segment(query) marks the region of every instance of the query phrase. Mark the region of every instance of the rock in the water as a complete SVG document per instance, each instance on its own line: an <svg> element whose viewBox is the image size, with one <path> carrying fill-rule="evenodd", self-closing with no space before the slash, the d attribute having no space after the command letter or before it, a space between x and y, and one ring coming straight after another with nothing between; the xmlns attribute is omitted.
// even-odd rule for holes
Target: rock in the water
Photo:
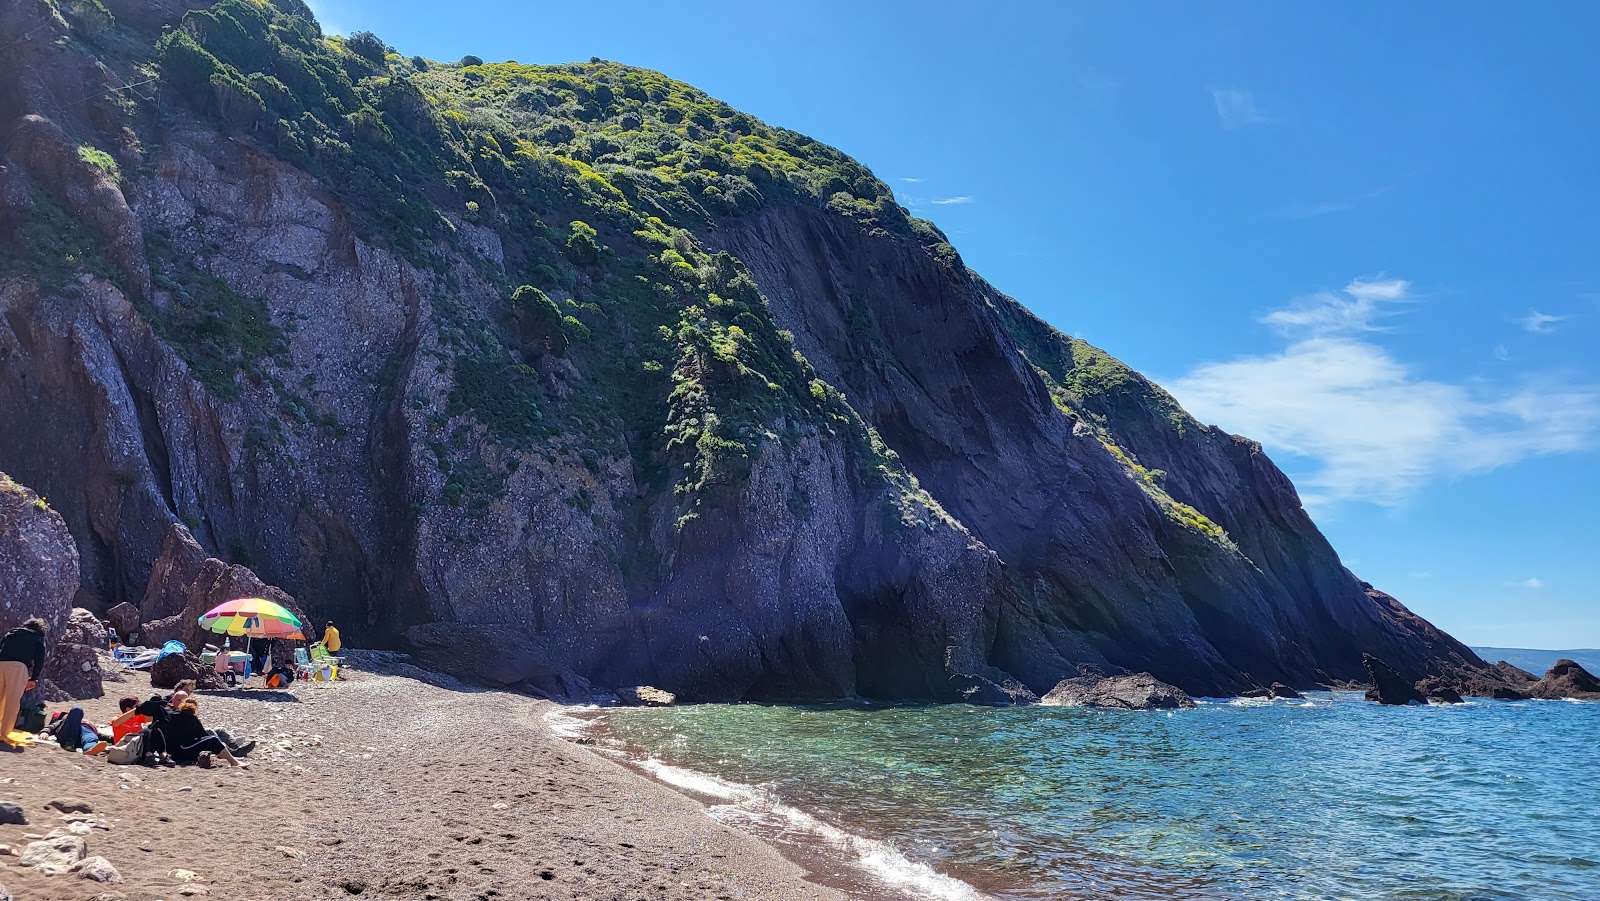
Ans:
<svg viewBox="0 0 1600 901"><path fill-rule="evenodd" d="M58 835L28 843L17 865L35 868L48 875L57 875L68 872L71 868L85 857L87 845L81 837L70 835Z"/></svg>
<svg viewBox="0 0 1600 901"><path fill-rule="evenodd" d="M71 798L58 798L48 801L44 806L48 809L53 809L65 814L80 813L93 813L93 806L88 802Z"/></svg>
<svg viewBox="0 0 1600 901"><path fill-rule="evenodd" d="M162 657L153 664L150 670L151 687L162 689L173 689L180 681L191 679L196 681L197 687L205 689L223 688L223 683L212 669L204 666L198 657L187 653L179 654L175 653Z"/></svg>
<svg viewBox="0 0 1600 901"><path fill-rule="evenodd" d="M1039 701L1043 705L1135 710L1195 708L1195 703L1187 694L1176 687L1158 680L1147 672L1137 674L1106 677L1089 675L1062 680Z"/></svg>
<svg viewBox="0 0 1600 901"><path fill-rule="evenodd" d="M1465 703L1462 695L1449 680L1438 677L1431 677L1419 681L1414 685L1418 692L1424 695L1428 702L1446 704L1456 704Z"/></svg>
<svg viewBox="0 0 1600 901"><path fill-rule="evenodd" d="M0 825L28 825L29 821L24 811L19 805L9 802L0 802Z"/></svg>
<svg viewBox="0 0 1600 901"><path fill-rule="evenodd" d="M950 688L963 703L981 706L1017 706L1038 703L1039 697L1021 683L1014 680L1005 680L998 683L981 675L958 673L949 677Z"/></svg>
<svg viewBox="0 0 1600 901"><path fill-rule="evenodd" d="M676 697L673 693L649 686L632 686L618 689L616 693L623 704L631 706L666 707L675 703Z"/></svg>
<svg viewBox="0 0 1600 901"><path fill-rule="evenodd" d="M1366 694L1366 700L1388 705L1425 704L1427 699L1416 688L1414 684L1404 679L1383 661L1369 654L1363 654L1363 663L1374 686Z"/></svg>
<svg viewBox="0 0 1600 901"><path fill-rule="evenodd" d="M107 611L106 618L117 632L122 643L132 643L139 633L142 620L140 610L132 604L127 602L122 602L112 607Z"/></svg>
<svg viewBox="0 0 1600 901"><path fill-rule="evenodd" d="M1302 699L1303 695L1294 689L1280 682L1274 682L1269 690L1270 697L1274 699Z"/></svg>
<svg viewBox="0 0 1600 901"><path fill-rule="evenodd" d="M71 871L83 878L102 883L119 884L125 882L124 878L116 868L105 858L101 856L93 856L84 858L72 867Z"/></svg>
<svg viewBox="0 0 1600 901"><path fill-rule="evenodd" d="M1527 689L1532 698L1547 699L1575 699L1600 700L1600 680L1573 660L1562 658L1539 680Z"/></svg>

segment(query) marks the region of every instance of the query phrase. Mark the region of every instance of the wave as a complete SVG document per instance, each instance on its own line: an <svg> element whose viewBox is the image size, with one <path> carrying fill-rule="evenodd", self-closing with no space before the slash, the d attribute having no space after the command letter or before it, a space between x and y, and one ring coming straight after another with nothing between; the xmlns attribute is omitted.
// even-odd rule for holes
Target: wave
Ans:
<svg viewBox="0 0 1600 901"><path fill-rule="evenodd" d="M861 869L872 883L898 890L910 896L941 901L979 901L987 897L960 880L939 873L927 865L910 860L890 844L850 833L783 802L770 791L665 763L659 759L624 753L617 742L603 739L593 750L621 757L659 781L701 797L717 801L707 807L709 815L722 824L752 832L764 838L800 847L821 845L845 858L847 862ZM591 730L601 721L592 715L602 708L590 707L557 707L547 711L543 719L553 734L570 741L591 740Z"/></svg>
<svg viewBox="0 0 1600 901"><path fill-rule="evenodd" d="M772 793L763 789L674 766L653 758L636 759L635 764L662 782L724 803L710 805L711 816L726 825L748 825L758 832L775 832L780 837L798 832L803 839L819 841L836 852L840 852L880 883L922 898L944 901L976 901L985 897L964 882L942 874L927 865L910 860L890 844L856 835L838 828L780 800Z"/></svg>

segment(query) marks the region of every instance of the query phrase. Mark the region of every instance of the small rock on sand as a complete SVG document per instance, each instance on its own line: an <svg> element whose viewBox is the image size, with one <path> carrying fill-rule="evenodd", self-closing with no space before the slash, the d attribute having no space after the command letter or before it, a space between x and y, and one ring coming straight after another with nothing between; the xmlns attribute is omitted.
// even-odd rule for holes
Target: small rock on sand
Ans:
<svg viewBox="0 0 1600 901"><path fill-rule="evenodd" d="M91 856L83 859L71 868L71 872L77 873L80 877L98 882L106 883L119 884L125 881L123 877L113 865L105 858L101 856Z"/></svg>
<svg viewBox="0 0 1600 901"><path fill-rule="evenodd" d="M28 825L29 821L23 809L17 804L5 802L0 802L0 825Z"/></svg>
<svg viewBox="0 0 1600 901"><path fill-rule="evenodd" d="M57 798L46 802L45 807L56 810L62 813L93 813L92 805L84 801L68 798Z"/></svg>
<svg viewBox="0 0 1600 901"><path fill-rule="evenodd" d="M170 875L174 878L182 882L196 882L202 879L199 873L185 869L174 869Z"/></svg>
<svg viewBox="0 0 1600 901"><path fill-rule="evenodd" d="M48 875L67 872L71 867L83 859L87 850L86 844L82 838L70 835L60 835L31 842L26 847L19 861L20 866L33 867Z"/></svg>

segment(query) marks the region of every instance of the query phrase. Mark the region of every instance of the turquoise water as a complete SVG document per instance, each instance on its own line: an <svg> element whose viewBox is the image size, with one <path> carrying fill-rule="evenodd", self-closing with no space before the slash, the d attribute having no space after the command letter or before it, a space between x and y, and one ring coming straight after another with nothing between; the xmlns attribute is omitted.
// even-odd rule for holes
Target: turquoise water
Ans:
<svg viewBox="0 0 1600 901"><path fill-rule="evenodd" d="M614 711L604 718L607 728L633 748L672 767L655 767L679 784L713 796L715 816L790 844L840 844L837 828L862 838L842 850L880 878L912 887L907 894L1005 898L1234 899L1405 899L1409 901L1593 901L1600 898L1600 703L1485 701L1459 707L1384 708L1349 694L1320 694L1304 702L1204 702L1193 711L1135 713L1058 708L702 706ZM685 770L719 777L697 785Z"/></svg>

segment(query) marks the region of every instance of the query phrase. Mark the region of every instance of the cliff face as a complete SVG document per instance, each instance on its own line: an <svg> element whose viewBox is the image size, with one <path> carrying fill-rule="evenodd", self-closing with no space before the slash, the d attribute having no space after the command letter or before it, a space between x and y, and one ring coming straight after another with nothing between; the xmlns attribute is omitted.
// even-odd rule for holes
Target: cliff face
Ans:
<svg viewBox="0 0 1600 901"><path fill-rule="evenodd" d="M1361 678L1361 652L1375 653L1412 678L1483 662L1385 596L1374 600L1342 566L1260 446L1193 422L1166 394L1091 347L1058 334L967 270L936 228L908 217L875 177L833 149L758 122L661 75L607 63L553 67L432 64L388 54L376 40L324 38L300 3L18 0L0 11L0 130L0 415L35 426L0 433L0 466L49 494L79 542L89 604L139 603L173 523L183 522L206 552L249 567L359 644L388 645L434 621L502 628L552 664L603 685L653 683L691 698L872 696L952 699L958 686L1017 678L1040 693L1081 665L1149 671L1194 693Z"/></svg>

